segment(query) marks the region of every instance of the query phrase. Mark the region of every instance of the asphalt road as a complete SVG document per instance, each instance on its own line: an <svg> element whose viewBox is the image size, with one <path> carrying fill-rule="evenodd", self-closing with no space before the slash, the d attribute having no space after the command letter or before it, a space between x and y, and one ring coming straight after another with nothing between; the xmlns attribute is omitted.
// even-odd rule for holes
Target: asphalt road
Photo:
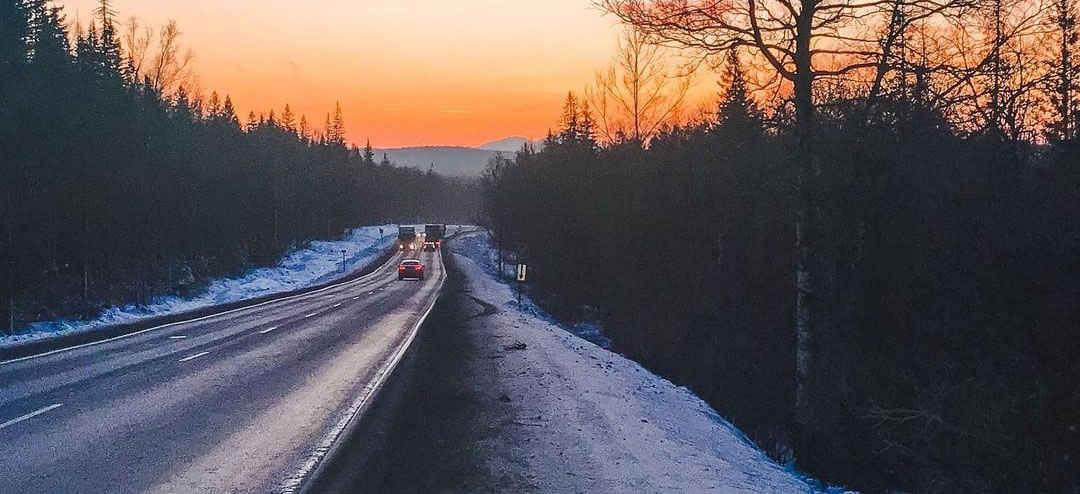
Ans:
<svg viewBox="0 0 1080 494"><path fill-rule="evenodd" d="M397 281L396 267L400 254L370 275L326 289L192 321L173 324L116 340L0 364L0 492L288 492L313 470L337 432L341 430L395 357L437 295L444 269L438 252L421 254L427 273L425 281Z"/></svg>

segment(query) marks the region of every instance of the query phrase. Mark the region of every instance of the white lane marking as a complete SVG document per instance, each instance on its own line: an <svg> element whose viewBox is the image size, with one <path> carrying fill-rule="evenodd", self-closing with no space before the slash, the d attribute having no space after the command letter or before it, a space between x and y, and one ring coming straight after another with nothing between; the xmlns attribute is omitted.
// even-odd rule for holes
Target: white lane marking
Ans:
<svg viewBox="0 0 1080 494"><path fill-rule="evenodd" d="M206 355L210 353L207 351L205 351L200 353L189 356L179 360L179 362L186 362Z"/></svg>
<svg viewBox="0 0 1080 494"><path fill-rule="evenodd" d="M168 327L195 322L250 309L291 300L354 284L364 284L381 274L384 269L397 264L397 255L391 255L387 262L369 274L350 280L311 291L242 307L187 320L173 322L106 339L58 349L46 352L8 360L0 361L0 366L8 364L30 360L60 353L107 343L140 335L152 331Z"/></svg>
<svg viewBox="0 0 1080 494"><path fill-rule="evenodd" d="M374 294L377 292L373 290L374 291L369 292L369 296L370 294Z"/></svg>
<svg viewBox="0 0 1080 494"><path fill-rule="evenodd" d="M169 336L169 339L185 339L186 337L186 335L176 335L172 336Z"/></svg>
<svg viewBox="0 0 1080 494"><path fill-rule="evenodd" d="M259 332L261 334L266 334L278 328L277 326L273 326Z"/></svg>
<svg viewBox="0 0 1080 494"><path fill-rule="evenodd" d="M332 308L336 308L341 306L342 304L343 303L338 303L333 306L332 307Z"/></svg>
<svg viewBox="0 0 1080 494"><path fill-rule="evenodd" d="M319 314L319 312L315 312L304 316L304 318L309 318Z"/></svg>
<svg viewBox="0 0 1080 494"><path fill-rule="evenodd" d="M356 300L360 298L359 296L355 296L354 295L353 300Z"/></svg>
<svg viewBox="0 0 1080 494"><path fill-rule="evenodd" d="M16 418L0 424L0 429L2 429L45 413L64 405L61 403L56 403Z"/></svg>

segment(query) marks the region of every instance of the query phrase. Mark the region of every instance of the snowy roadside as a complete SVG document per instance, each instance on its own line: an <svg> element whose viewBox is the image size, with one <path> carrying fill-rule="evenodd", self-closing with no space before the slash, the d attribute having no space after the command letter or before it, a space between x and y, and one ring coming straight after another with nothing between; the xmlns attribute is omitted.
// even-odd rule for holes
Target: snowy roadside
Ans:
<svg viewBox="0 0 1080 494"><path fill-rule="evenodd" d="M506 280L513 279L515 275L516 265L514 259L504 259L501 276L497 252L491 247L489 235L484 231L476 234L466 235L459 238L452 244L454 253L466 256L480 267L485 273L494 278ZM594 344L609 350L613 344L605 335L598 322L584 321L561 321L552 316L537 305L527 295L522 297L522 303L517 305L518 309L551 323L559 325L564 329Z"/></svg>
<svg viewBox="0 0 1080 494"><path fill-rule="evenodd" d="M840 493L842 489L822 487L817 482L772 461L741 432L691 392L651 373L638 364L574 335L530 306L519 307L512 287L496 279L489 266L480 265L491 257L479 247L486 245L483 235L468 235L452 242L452 276L460 277L457 286L446 295L450 300L427 334L427 362L420 367L425 378L413 410L402 426L403 436L390 456L397 468L377 491L414 492L653 492Z"/></svg>
<svg viewBox="0 0 1080 494"><path fill-rule="evenodd" d="M13 335L0 336L0 348L9 348L17 345L91 331L119 324L131 323L150 318L187 312L214 306L301 289L326 283L364 268L381 257L396 239L396 225L357 227L337 241L314 241L283 256L276 266L251 270L240 277L219 279L211 282L203 293L190 299L171 296L156 297L150 304L117 306L106 309L97 318L90 320L60 320L35 322ZM345 271L342 271L342 251L345 251Z"/></svg>

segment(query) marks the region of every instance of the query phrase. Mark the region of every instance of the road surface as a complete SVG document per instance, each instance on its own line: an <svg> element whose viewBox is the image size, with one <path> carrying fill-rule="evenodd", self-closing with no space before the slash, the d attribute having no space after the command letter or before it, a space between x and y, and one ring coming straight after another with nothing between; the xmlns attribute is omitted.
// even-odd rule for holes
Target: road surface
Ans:
<svg viewBox="0 0 1080 494"><path fill-rule="evenodd" d="M0 364L0 492L292 492L314 470L329 446L389 368L435 300L444 274L439 253L422 253L427 272L425 281L397 281L396 267L400 254L369 275L321 290L186 322L177 323L106 342Z"/></svg>

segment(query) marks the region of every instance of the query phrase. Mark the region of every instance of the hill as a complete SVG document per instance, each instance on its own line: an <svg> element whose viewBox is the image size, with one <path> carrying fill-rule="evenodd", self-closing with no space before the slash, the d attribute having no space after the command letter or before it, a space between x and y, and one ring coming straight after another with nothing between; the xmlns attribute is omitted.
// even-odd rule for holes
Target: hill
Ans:
<svg viewBox="0 0 1080 494"><path fill-rule="evenodd" d="M436 172L449 176L460 176L477 177L481 175L490 159L498 154L496 150L449 146L423 146L375 150L377 159L381 159L383 153L387 153L391 161L400 166L408 166L426 170L433 164Z"/></svg>

